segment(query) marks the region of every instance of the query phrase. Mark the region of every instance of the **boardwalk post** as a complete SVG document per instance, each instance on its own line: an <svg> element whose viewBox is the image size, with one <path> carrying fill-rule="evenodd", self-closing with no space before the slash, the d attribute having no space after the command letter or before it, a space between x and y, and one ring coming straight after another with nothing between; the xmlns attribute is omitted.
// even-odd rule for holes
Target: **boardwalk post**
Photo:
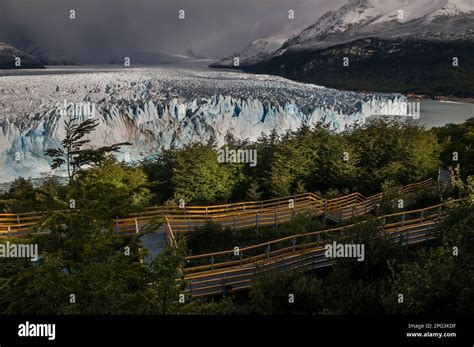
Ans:
<svg viewBox="0 0 474 347"><path fill-rule="evenodd" d="M429 233L427 234L428 236L429 234L430 238L427 238L426 242L429 246L429 244L431 240L431 235L432 235L435 229L436 229L436 225L432 225L429 229Z"/></svg>
<svg viewBox="0 0 474 347"><path fill-rule="evenodd" d="M295 252L296 240L296 238L293 238L292 241L292 251Z"/></svg>
<svg viewBox="0 0 474 347"><path fill-rule="evenodd" d="M17 216L17 223L20 224L20 217L18 213Z"/></svg>
<svg viewBox="0 0 474 347"><path fill-rule="evenodd" d="M133 220L135 221L135 230L137 234L139 233L138 220L137 219Z"/></svg>
<svg viewBox="0 0 474 347"><path fill-rule="evenodd" d="M325 199L324 206L324 212L323 223L324 227L326 225L327 211L328 206L327 205L327 199Z"/></svg>
<svg viewBox="0 0 474 347"><path fill-rule="evenodd" d="M189 217L188 220L188 231L191 232L191 221Z"/></svg>
<svg viewBox="0 0 474 347"><path fill-rule="evenodd" d="M12 236L11 233L11 228L12 227L8 226L8 235L11 236Z"/></svg>
<svg viewBox="0 0 474 347"><path fill-rule="evenodd" d="M211 266L211 270L214 270L214 258L212 255L210 260Z"/></svg>
<svg viewBox="0 0 474 347"><path fill-rule="evenodd" d="M278 209L275 209L274 218L274 226L277 231L278 228Z"/></svg>
<svg viewBox="0 0 474 347"><path fill-rule="evenodd" d="M258 237L258 233L259 219L259 215L257 210L256 215L256 234Z"/></svg>
<svg viewBox="0 0 474 347"><path fill-rule="evenodd" d="M404 226L405 222L405 214L403 214L402 217L402 228Z"/></svg>
<svg viewBox="0 0 474 347"><path fill-rule="evenodd" d="M235 238L236 234L236 216L234 213L233 218L233 235Z"/></svg>
<svg viewBox="0 0 474 347"><path fill-rule="evenodd" d="M270 244L268 244L266 250L267 256L267 260L270 256Z"/></svg>

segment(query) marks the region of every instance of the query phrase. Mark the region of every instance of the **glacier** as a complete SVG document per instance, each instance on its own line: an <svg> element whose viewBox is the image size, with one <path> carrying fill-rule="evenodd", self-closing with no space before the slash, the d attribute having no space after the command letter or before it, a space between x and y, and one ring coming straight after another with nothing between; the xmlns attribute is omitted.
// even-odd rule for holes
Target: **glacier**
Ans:
<svg viewBox="0 0 474 347"><path fill-rule="evenodd" d="M49 159L44 155L45 149L58 147L65 133L64 122L72 115L80 121L92 116L98 120L99 125L89 137L93 146L102 146L120 142L129 142L134 145L124 147L117 155L119 160L134 161L158 154L162 148L176 147L196 141L206 141L214 137L219 146L231 138L252 141L276 128L279 133L320 122L326 123L335 131L341 131L354 123L364 123L367 118L384 110L388 102L392 104L403 104L407 102L406 97L400 94L362 93L335 90L314 85L295 82L276 76L258 75L192 66L167 67L113 68L53 68L33 74L27 72L4 74L0 79L0 183L9 182L18 177L40 178L51 175L64 176L62 171L51 172ZM60 107L65 103L72 105L93 104L94 113L73 112L73 106L65 110Z"/></svg>

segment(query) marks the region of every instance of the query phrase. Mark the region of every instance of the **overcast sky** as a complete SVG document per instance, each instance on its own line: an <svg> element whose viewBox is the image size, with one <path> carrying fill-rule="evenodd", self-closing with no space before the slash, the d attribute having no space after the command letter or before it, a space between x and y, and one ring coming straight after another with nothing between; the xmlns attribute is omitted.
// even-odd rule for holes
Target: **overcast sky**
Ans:
<svg viewBox="0 0 474 347"><path fill-rule="evenodd" d="M223 57L238 51L257 38L283 32L300 30L309 25L327 11L340 7L348 0L0 0L0 40L22 48L34 46L49 50L61 51L63 55L75 57L81 60L108 59L112 56L129 52L150 52L183 53L188 49L193 49L196 53L210 57ZM185 10L186 19L180 20L177 14L180 9ZM288 10L295 10L295 20L288 20ZM69 19L69 12L73 8L76 12L76 20Z"/></svg>

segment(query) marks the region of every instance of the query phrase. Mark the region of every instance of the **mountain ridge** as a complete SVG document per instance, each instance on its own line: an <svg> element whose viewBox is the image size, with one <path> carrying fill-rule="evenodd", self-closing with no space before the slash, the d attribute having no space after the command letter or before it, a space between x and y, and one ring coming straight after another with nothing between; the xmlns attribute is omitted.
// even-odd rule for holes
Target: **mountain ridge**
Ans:
<svg viewBox="0 0 474 347"><path fill-rule="evenodd" d="M45 68L37 59L30 55L8 44L0 42L0 69L22 69L41 68ZM20 66L16 66L16 58L20 58Z"/></svg>
<svg viewBox="0 0 474 347"><path fill-rule="evenodd" d="M438 39L452 40L464 36L465 28L470 31L470 38L474 38L474 28L470 15L474 10L474 1L471 8L467 0L419 0L416 4L420 7L420 3L426 4L427 8L414 7L413 2L407 2L400 0L392 0L388 2L380 0L353 0L336 11L330 11L325 14L313 24L294 37L287 40L275 54L277 56L283 54L288 50L296 50L317 49L354 40L358 38L370 37L387 38L406 36ZM373 6L380 3L391 4L387 7ZM468 4L466 7L458 4Z"/></svg>
<svg viewBox="0 0 474 347"><path fill-rule="evenodd" d="M337 10L327 12L314 23L296 35L290 38L267 59L254 64L242 65L241 69L248 72L278 75L295 80L323 85L327 87L363 91L375 91L425 94L429 96L446 96L469 97L474 95L474 57L474 0L420 0L415 3L403 0L352 0ZM343 66L345 60L348 64Z"/></svg>
<svg viewBox="0 0 474 347"><path fill-rule="evenodd" d="M239 57L239 66L245 66L254 65L264 61L272 57L272 56L288 39L293 34L287 34L263 37L255 40L238 53L214 63L209 67L234 67L234 58Z"/></svg>

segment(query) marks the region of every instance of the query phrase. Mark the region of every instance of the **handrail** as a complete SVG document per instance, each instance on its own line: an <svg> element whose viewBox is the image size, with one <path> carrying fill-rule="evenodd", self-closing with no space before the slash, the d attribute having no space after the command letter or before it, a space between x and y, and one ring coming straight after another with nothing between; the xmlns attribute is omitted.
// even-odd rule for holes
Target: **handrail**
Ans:
<svg viewBox="0 0 474 347"><path fill-rule="evenodd" d="M241 248L239 248L239 252L245 253L244 252L260 248L266 248L269 246L291 240L302 238L307 238L321 234L341 231L353 227L358 224L351 224L345 226L321 230L307 233L303 233L292 235L277 239ZM421 209L399 212L377 217L374 219L378 221L385 220L394 217L411 215L412 214L419 214L422 212L437 210L450 203L443 203ZM229 254L233 254L235 249L196 255L186 257L186 260L190 261L203 258L217 257L217 256ZM420 217L415 217L411 219L406 219L399 223L385 224L385 227L392 227L398 224L403 223L409 224L410 220L420 220ZM430 215L424 215L421 219L428 219ZM360 223L363 224L368 221L364 221Z"/></svg>
<svg viewBox="0 0 474 347"><path fill-rule="evenodd" d="M201 216L199 215L169 215L169 220L173 227L173 232L187 232L192 231L195 227L203 225L207 220L213 220L234 230L246 229L272 225L276 226L280 223L287 222L292 219L296 211L307 210L312 210L317 214L323 214L329 219L339 222L367 213L375 208L375 202L382 199L383 194L379 193L365 200L360 201L360 197L356 192L349 195L331 200L324 202L320 201L317 205L310 202L302 202L295 204L293 209L286 205L273 209L255 210L243 212ZM398 189L398 194L405 194L411 192L418 187L425 188L432 184L431 180L426 180L422 182Z"/></svg>
<svg viewBox="0 0 474 347"><path fill-rule="evenodd" d="M283 197L256 201L240 202L227 204L203 206L193 205L184 207L183 209L171 206L155 206L146 208L147 211L164 210L167 212L172 211L181 211L200 210L209 211L213 209L226 208L232 206L255 205L265 205L269 202L280 202L285 201L287 204L289 199L304 197L310 197L320 201L336 201L357 195L361 196L365 199L368 199L358 192L353 193L330 199L325 199L313 193L309 192L307 193L303 193L291 195ZM0 217L4 216L7 217L9 216L14 217L25 215L42 215L42 212L27 212L23 213L0 213ZM406 188L423 186L427 183L432 183L433 179L429 178L425 180L417 183L414 183L399 187L399 189L406 189ZM380 195L383 193L378 193L371 196L375 197ZM133 215L139 215L139 213L134 213Z"/></svg>
<svg viewBox="0 0 474 347"><path fill-rule="evenodd" d="M230 259L221 264L213 262L212 267L208 265L199 265L184 269L185 279L189 284L185 291L190 292L193 297L202 297L228 293L250 288L251 284L257 273L265 272L273 268L284 268L293 267L305 269L315 269L332 265L332 260L324 255L325 249L321 240L319 238L316 242L312 241L297 245L294 244L262 253L257 254L245 259ZM377 220L394 218L409 215L417 215L409 219L403 218L395 223L382 223L379 227L392 239L408 246L431 240L437 238L432 232L444 217L442 208L450 204L462 200L456 200L423 208L380 216ZM356 226L354 225L319 231L306 234L299 234L298 236L304 235L326 233L333 231L340 231L342 236L346 237L344 230ZM292 239L294 235L271 241L274 242ZM264 246L269 243L263 243L252 247ZM212 252L201 256L213 256ZM436 213L426 214L431 211ZM192 257L187 257L188 262ZM240 251L246 251L243 247Z"/></svg>
<svg viewBox="0 0 474 347"><path fill-rule="evenodd" d="M189 274L184 278L189 284L185 291L190 292L193 297L202 297L228 293L250 288L252 280L258 273L262 273L275 268L292 268L315 269L332 265L332 260L324 256L325 248L320 244L313 244L311 248L307 248L299 250L286 254L276 254L268 259L261 257L253 263L242 266L235 266L206 273ZM432 221L412 226L400 228L388 234L394 240L399 240L402 244L411 245L430 240L436 238L430 233L437 225L437 221Z"/></svg>
<svg viewBox="0 0 474 347"><path fill-rule="evenodd" d="M242 220L259 214L255 219L261 218L263 225L269 224L270 216L277 210L279 215L292 210L288 207L289 199L293 199L296 209L318 208L321 213L324 207L324 213L333 210L364 203L368 205L373 201L379 200L382 196L382 192L358 202L364 196L358 192L331 199L324 199L313 193L305 193L259 201L243 202L222 205L206 206L189 206L184 209L164 206L147 208L147 212L132 214L124 218L118 218L114 221L117 226L117 230L123 228L127 231L126 227L135 228L137 224L147 223L157 215L160 210L167 211L161 216L166 216L171 223L176 223L180 221L204 221L210 218L215 220L230 223L239 216L239 228L246 228L250 226L248 220ZM42 217L43 213L28 212L20 214L0 214L0 233L26 232L25 227L35 227ZM432 185L432 178L420 182L399 187L398 191L402 193L424 188ZM244 207L240 210L232 211L236 207ZM227 212L220 211L224 206Z"/></svg>

